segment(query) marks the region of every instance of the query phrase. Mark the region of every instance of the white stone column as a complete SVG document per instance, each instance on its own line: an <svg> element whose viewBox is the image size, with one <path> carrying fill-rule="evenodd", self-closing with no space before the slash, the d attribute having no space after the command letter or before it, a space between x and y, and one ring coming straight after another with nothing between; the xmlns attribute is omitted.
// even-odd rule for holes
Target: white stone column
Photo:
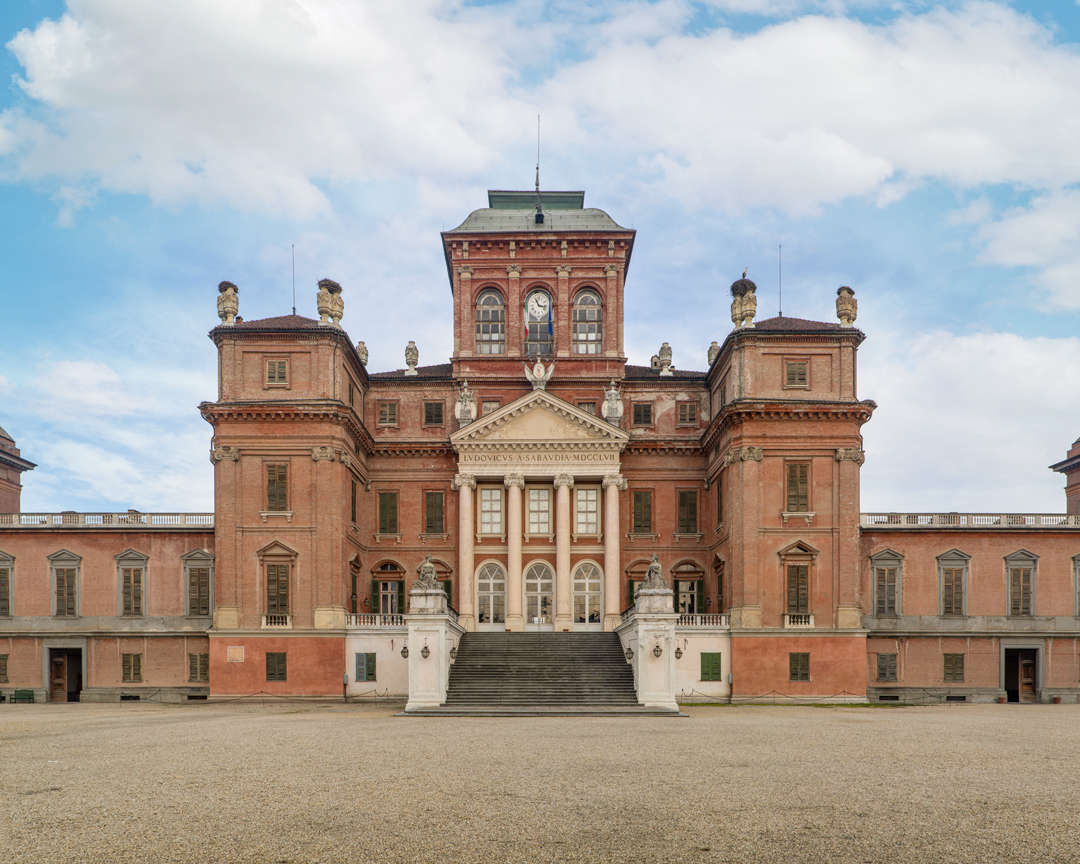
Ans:
<svg viewBox="0 0 1080 864"><path fill-rule="evenodd" d="M604 631L616 629L621 622L620 614L621 556L619 493L627 488L626 479L620 475L606 475L603 480L603 486L605 490L604 541L604 606L603 627Z"/></svg>
<svg viewBox="0 0 1080 864"><path fill-rule="evenodd" d="M474 521L473 490L477 484L473 475L457 474L451 486L459 491L458 567L459 612L461 626L468 630L475 630Z"/></svg>
<svg viewBox="0 0 1080 864"><path fill-rule="evenodd" d="M522 601L523 596L522 579L522 542L523 534L522 493L525 483L522 475L509 475L504 478L504 484L508 490L507 513L508 562L506 588L506 629L516 631L523 630Z"/></svg>
<svg viewBox="0 0 1080 864"><path fill-rule="evenodd" d="M570 562L571 524L571 490L574 485L574 479L572 475L563 474L556 477L554 483L557 492L556 513L556 534L555 631L570 630L572 626L571 604L572 599Z"/></svg>

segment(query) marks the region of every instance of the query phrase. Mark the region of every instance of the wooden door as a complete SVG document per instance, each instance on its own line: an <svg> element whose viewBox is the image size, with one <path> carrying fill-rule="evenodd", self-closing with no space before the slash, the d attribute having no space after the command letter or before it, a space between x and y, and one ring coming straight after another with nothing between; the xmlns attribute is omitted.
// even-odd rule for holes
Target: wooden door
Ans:
<svg viewBox="0 0 1080 864"><path fill-rule="evenodd" d="M1019 702L1024 703L1032 703L1036 701L1037 690L1036 673L1036 650L1021 650L1019 654Z"/></svg>
<svg viewBox="0 0 1080 864"><path fill-rule="evenodd" d="M67 669L67 659L65 654L54 654L51 661L50 688L50 702L68 702Z"/></svg>

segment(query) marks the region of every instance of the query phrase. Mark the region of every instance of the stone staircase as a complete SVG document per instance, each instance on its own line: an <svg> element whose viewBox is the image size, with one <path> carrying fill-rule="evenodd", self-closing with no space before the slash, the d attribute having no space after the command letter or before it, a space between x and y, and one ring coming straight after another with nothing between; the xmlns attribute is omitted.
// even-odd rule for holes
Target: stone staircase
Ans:
<svg viewBox="0 0 1080 864"><path fill-rule="evenodd" d="M625 715L646 716L681 716L675 711L646 708L638 703L631 668L624 657L618 636L613 632L565 633L516 633L470 632L461 637L455 661L451 668L446 702L437 708L405 712L410 716L599 716Z"/></svg>

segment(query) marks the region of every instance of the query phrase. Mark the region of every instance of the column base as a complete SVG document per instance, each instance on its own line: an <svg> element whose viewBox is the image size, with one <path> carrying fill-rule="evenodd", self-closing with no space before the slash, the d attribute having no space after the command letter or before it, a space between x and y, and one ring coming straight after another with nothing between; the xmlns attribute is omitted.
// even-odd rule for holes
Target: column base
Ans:
<svg viewBox="0 0 1080 864"><path fill-rule="evenodd" d="M506 630L514 632L519 632L523 631L524 625L524 620L522 615L508 615L506 617L505 626Z"/></svg>
<svg viewBox="0 0 1080 864"><path fill-rule="evenodd" d="M568 631L572 630L572 617L568 615L556 615L554 623L554 628L556 632Z"/></svg>

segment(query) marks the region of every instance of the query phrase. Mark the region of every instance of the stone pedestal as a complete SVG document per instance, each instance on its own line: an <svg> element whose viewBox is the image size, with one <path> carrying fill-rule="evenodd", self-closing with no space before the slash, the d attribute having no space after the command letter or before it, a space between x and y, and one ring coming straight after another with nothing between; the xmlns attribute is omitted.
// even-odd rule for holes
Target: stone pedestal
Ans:
<svg viewBox="0 0 1080 864"><path fill-rule="evenodd" d="M624 649L628 647L633 651L632 664L638 701L646 707L679 710L675 695L674 659L675 627L678 616L673 609L673 592L670 588L658 589L642 589L637 592L634 609L629 619L617 629Z"/></svg>
<svg viewBox="0 0 1080 864"><path fill-rule="evenodd" d="M410 612L404 617L408 628L409 699L404 710L408 711L439 706L445 702L450 664L450 650L456 647L464 630L448 610L445 592L441 589L413 589L410 593ZM428 657L423 655L426 646Z"/></svg>

